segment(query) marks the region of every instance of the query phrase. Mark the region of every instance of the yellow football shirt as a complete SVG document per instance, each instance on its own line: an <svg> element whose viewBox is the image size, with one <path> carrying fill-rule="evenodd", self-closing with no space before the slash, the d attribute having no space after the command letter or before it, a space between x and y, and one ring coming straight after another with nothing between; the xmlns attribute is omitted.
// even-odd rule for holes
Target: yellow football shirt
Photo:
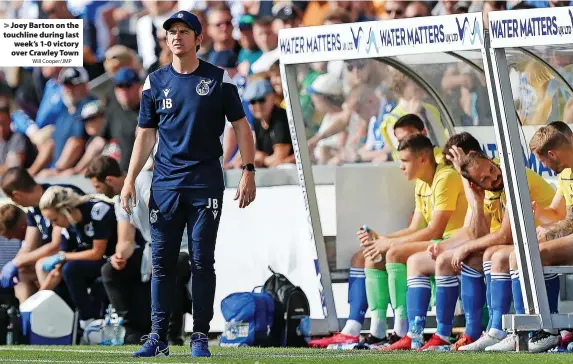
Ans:
<svg viewBox="0 0 573 364"><path fill-rule="evenodd" d="M437 164L444 164L444 157L441 148L436 146L435 148L434 146L434 156Z"/></svg>
<svg viewBox="0 0 573 364"><path fill-rule="evenodd" d="M427 225L431 224L432 216L434 211L454 211L449 220L443 235L445 236L451 234L463 226L466 212L468 206L463 187L461 177L454 168L442 164L438 164L433 180L431 185L421 180L417 180L415 190L416 210L421 212Z"/></svg>
<svg viewBox="0 0 573 364"><path fill-rule="evenodd" d="M526 173L531 201L536 201L541 207L548 207L551 203L555 194L554 188L538 174L526 167ZM500 229L506 209L506 196L505 191L500 191L496 192L490 191L485 191L484 212L491 215L491 221L490 232L492 233ZM535 222L536 226L541 224L536 218ZM499 161L494 158L494 162L499 166Z"/></svg>
<svg viewBox="0 0 573 364"><path fill-rule="evenodd" d="M570 167L562 171L559 175L558 180L558 186L557 193L565 198L566 206L573 206L573 171Z"/></svg>

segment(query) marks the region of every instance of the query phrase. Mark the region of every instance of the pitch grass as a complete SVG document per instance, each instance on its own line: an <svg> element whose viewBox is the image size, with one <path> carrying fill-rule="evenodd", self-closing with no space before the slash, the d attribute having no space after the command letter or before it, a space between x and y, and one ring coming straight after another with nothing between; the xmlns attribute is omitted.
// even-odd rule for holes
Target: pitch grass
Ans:
<svg viewBox="0 0 573 364"><path fill-rule="evenodd" d="M327 364L352 363L426 363L430 362L460 364L471 363L520 364L533 362L537 364L546 363L556 364L573 362L573 353L564 353L556 354L548 353L540 354L518 353L476 353L424 352L395 352L391 353L353 350L349 351L320 350L310 349L294 349L228 348L212 347L213 357L197 359L189 357L189 347L172 347L170 358L144 359L131 358L130 354L138 348L134 346L112 347L89 346L59 347L25 346L0 346L0 363L95 363L99 364L132 362L133 363L240 363L263 364L302 363L322 363Z"/></svg>

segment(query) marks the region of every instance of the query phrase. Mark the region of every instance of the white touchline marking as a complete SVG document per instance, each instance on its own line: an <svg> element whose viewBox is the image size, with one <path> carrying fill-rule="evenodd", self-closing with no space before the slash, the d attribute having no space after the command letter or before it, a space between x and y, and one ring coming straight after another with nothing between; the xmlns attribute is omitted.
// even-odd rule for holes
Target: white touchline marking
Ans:
<svg viewBox="0 0 573 364"><path fill-rule="evenodd" d="M311 354L302 353L280 354L250 353L235 353L229 352L221 353L217 353L212 356L213 359L220 358L258 358L262 359L281 358L335 358L358 357L368 357L380 354L379 353L367 351L359 353L355 352L349 353L336 352L333 350L332 354L321 353ZM37 347L28 347L24 348L18 347L0 346L0 352L4 351L41 352L67 352L74 353L97 354L126 354L130 355L133 351L117 350L87 349L76 349ZM189 354L177 353L171 353L169 357L185 357ZM61 361L64 363L85 363L85 361ZM10 360L0 358L0 362L5 362ZM113 362L100 362L103 363L115 363ZM42 362L46 360L38 360L38 362Z"/></svg>
<svg viewBox="0 0 573 364"><path fill-rule="evenodd" d="M40 359L0 359L0 362L9 362L14 363L12 362L31 363L57 363L80 364L84 363L98 364L122 364L128 362L126 361L89 361L84 360L80 361L64 360ZM138 364L155 364L158 362L149 362L137 361ZM188 364L190 363L178 362L174 363L169 361L169 364Z"/></svg>

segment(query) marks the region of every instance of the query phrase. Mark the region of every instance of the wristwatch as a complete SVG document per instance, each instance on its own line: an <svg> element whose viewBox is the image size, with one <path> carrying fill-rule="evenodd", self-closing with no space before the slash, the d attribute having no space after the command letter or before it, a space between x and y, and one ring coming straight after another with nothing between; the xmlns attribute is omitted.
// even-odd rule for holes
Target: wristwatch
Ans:
<svg viewBox="0 0 573 364"><path fill-rule="evenodd" d="M58 260L59 258L60 262L64 262L65 260L65 253L61 251L57 253L58 257Z"/></svg>
<svg viewBox="0 0 573 364"><path fill-rule="evenodd" d="M247 171L254 172L255 170L255 166L251 163L249 163L247 164L243 166L242 165L242 169Z"/></svg>

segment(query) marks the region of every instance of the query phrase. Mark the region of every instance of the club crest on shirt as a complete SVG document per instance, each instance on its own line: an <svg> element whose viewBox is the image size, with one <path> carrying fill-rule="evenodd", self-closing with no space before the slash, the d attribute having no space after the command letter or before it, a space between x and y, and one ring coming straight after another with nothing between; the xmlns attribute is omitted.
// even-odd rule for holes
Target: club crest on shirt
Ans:
<svg viewBox="0 0 573 364"><path fill-rule="evenodd" d="M197 85L196 90L197 94L201 96L204 96L208 94L210 90L210 86L213 80L201 80L199 84Z"/></svg>
<svg viewBox="0 0 573 364"><path fill-rule="evenodd" d="M94 235L94 229L93 224L91 221L90 223L85 225L84 227L84 231L87 236L89 237L93 237Z"/></svg>
<svg viewBox="0 0 573 364"><path fill-rule="evenodd" d="M159 211L157 210L153 210L153 208L150 212L150 223L153 224L157 221L157 215Z"/></svg>

